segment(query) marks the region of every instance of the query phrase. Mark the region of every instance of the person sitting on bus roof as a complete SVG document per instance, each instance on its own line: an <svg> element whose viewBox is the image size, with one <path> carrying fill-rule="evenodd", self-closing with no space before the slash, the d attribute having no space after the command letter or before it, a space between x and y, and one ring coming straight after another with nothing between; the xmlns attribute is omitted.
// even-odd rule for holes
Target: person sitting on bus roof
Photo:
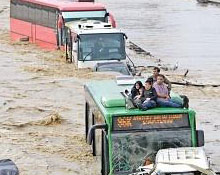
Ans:
<svg viewBox="0 0 220 175"><path fill-rule="evenodd" d="M183 104L178 101L175 101L170 98L168 89L165 83L164 82L165 78L164 75L160 74L157 76L157 80L153 85L153 86L155 89L157 93L157 104L162 107L173 107L178 108L183 107Z"/></svg>
<svg viewBox="0 0 220 175"><path fill-rule="evenodd" d="M157 81L157 77L160 73L160 68L156 67L154 67L153 71L153 75L148 78L152 78L153 79L153 83L155 83ZM171 88L171 84L169 80L164 76L164 82L167 86L170 93Z"/></svg>
<svg viewBox="0 0 220 175"><path fill-rule="evenodd" d="M135 83L131 90L131 95L132 99L141 98L141 97L143 93L144 87L141 81L139 81L135 82Z"/></svg>
<svg viewBox="0 0 220 175"><path fill-rule="evenodd" d="M138 107L137 106L141 103L142 103L142 102L144 87L141 81L137 81L134 85L131 90L131 97L133 101L134 106Z"/></svg>
<svg viewBox="0 0 220 175"><path fill-rule="evenodd" d="M155 87L152 87L153 80L152 78L148 78L145 83L144 88L142 100L142 103L137 104L138 108L142 110L145 110L153 108L157 106L156 102L157 98L157 94L155 89L153 88Z"/></svg>

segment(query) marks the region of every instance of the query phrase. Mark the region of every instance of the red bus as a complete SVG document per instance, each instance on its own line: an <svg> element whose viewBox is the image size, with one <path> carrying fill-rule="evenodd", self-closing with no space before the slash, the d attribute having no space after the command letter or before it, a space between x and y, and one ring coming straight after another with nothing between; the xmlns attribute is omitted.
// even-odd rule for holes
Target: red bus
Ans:
<svg viewBox="0 0 220 175"><path fill-rule="evenodd" d="M68 0L10 0L10 32L12 40L20 40L21 38L25 38L31 42L36 44L44 48L51 49L56 49L60 44L59 40L58 23L59 16L62 15L63 23L71 21L84 19L99 20L105 22L110 21L115 27L115 22L113 16L108 13L104 5L98 3L90 2L94 0L81 0L81 2L75 2ZM60 40L64 41L64 35L60 34L62 39ZM63 41L60 46L64 45Z"/></svg>

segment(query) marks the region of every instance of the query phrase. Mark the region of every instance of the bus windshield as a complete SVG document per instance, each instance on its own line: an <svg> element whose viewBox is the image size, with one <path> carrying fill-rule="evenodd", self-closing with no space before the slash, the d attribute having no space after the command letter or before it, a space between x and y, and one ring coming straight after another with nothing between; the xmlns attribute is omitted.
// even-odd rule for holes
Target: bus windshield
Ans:
<svg viewBox="0 0 220 175"><path fill-rule="evenodd" d="M136 169L140 166L142 166L148 156L152 156L152 154L156 155L157 151L160 149L170 148L183 147L188 147L192 146L191 131L187 128L188 129L162 130L156 130L145 132L116 132L112 134L112 152L113 170L114 174L129 173Z"/></svg>
<svg viewBox="0 0 220 175"><path fill-rule="evenodd" d="M124 37L122 33L105 33L103 34L84 34L80 35L79 51L79 55L78 59L81 61L88 61L107 60L118 60L125 59L126 57L125 48Z"/></svg>
<svg viewBox="0 0 220 175"><path fill-rule="evenodd" d="M96 20L100 21L105 22L106 11L104 10L102 11L78 11L66 12L62 12L62 16L63 16L65 22L75 21L78 20L85 19L92 20Z"/></svg>

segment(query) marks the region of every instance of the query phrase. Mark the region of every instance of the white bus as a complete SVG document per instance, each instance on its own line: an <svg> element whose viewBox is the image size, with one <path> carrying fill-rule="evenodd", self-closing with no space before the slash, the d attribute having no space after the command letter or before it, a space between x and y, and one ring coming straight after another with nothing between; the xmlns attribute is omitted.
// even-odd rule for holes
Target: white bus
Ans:
<svg viewBox="0 0 220 175"><path fill-rule="evenodd" d="M104 22L92 20L87 20L83 21L74 21L65 23L66 39L66 57L68 61L74 62L77 68L94 68L97 63L110 62L120 61L125 62L126 60L125 41L127 37L122 31L117 29L113 28L111 24Z"/></svg>

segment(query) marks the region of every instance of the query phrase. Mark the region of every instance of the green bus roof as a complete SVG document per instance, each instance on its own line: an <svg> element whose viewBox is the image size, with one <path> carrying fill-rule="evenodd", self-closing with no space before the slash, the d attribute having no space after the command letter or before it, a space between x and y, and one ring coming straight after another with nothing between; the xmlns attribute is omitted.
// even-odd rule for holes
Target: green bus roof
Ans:
<svg viewBox="0 0 220 175"><path fill-rule="evenodd" d="M123 96L120 92L124 92L126 88L130 91L133 85L118 85L115 80L95 80L86 84L85 86L94 100L97 105L104 116L108 115L112 116L112 115L116 116L129 115L137 115L158 114L170 114L185 113L194 112L194 111L190 109L178 108L163 107L158 107L144 111L137 109L131 109L129 110L125 108L125 100Z"/></svg>

